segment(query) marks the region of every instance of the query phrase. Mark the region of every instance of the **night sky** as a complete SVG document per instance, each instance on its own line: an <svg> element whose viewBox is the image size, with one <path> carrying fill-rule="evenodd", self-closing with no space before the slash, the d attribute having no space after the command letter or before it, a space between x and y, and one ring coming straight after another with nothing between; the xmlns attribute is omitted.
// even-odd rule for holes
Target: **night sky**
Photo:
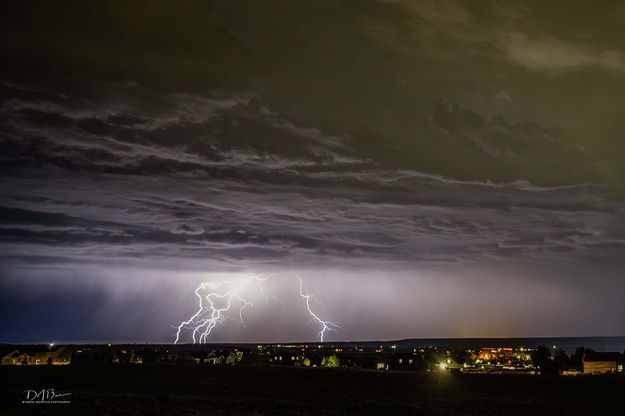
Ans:
<svg viewBox="0 0 625 416"><path fill-rule="evenodd" d="M361 340L437 337L475 337L625 335L625 3L616 1L407 1L400 0L228 1L125 2L37 1L4 2L0 8L1 81L0 90L0 342L89 340L98 341L174 342L175 326L192 315L197 306L193 291L199 283L263 275L263 297L245 312L246 326L227 321L211 335L210 341L247 342L314 341L318 330L298 293L297 275L302 278L318 315L341 325L327 340Z"/></svg>

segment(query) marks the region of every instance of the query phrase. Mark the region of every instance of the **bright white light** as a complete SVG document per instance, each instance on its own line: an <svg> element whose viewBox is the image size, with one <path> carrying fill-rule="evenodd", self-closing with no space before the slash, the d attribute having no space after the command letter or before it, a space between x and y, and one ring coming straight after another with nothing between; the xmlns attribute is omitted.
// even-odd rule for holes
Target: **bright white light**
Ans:
<svg viewBox="0 0 625 416"><path fill-rule="evenodd" d="M188 319L177 325L174 344L179 343L183 331L189 330L193 343L205 343L215 327L232 318L233 309L238 316L239 325L245 327L243 312L249 307L254 307L250 297L257 293L267 301L274 301L284 305L280 300L265 295L262 283L268 279L255 276L246 276L238 278L201 283L194 292L198 300L198 306L196 312ZM304 292L302 279L297 275L299 283L299 296L305 300L306 309L311 318L321 326L318 336L319 342L324 342L324 336L327 331L336 331L339 327L338 323L322 320L311 308L310 301L313 296Z"/></svg>
<svg viewBox="0 0 625 416"><path fill-rule="evenodd" d="M297 276L299 283L299 292L301 297L305 299L306 305L308 312L314 321L318 322L321 326L321 330L318 334L321 344L324 342L324 335L326 331L336 331L340 326L336 323L329 321L324 321L319 318L317 314L312 311L310 305L310 299L313 295L304 294L303 289L303 282L301 278Z"/></svg>
<svg viewBox="0 0 625 416"><path fill-rule="evenodd" d="M259 286L255 289L262 294L262 283L268 279L252 276L248 276L236 279L222 281L201 283L195 290L195 294L198 299L198 310L187 320L182 322L178 325L174 344L178 344L182 329L191 329L193 343L204 343L215 327L229 318L227 313L233 308L238 308L239 325L245 326L243 312L248 306L252 307L253 303L242 296L252 283Z"/></svg>

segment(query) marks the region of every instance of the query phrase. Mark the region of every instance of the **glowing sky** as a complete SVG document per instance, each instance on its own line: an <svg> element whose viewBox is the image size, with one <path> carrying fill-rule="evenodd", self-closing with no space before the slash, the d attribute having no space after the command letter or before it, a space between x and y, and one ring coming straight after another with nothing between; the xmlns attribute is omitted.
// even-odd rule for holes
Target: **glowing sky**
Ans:
<svg viewBox="0 0 625 416"><path fill-rule="evenodd" d="M214 341L313 341L317 333L298 294L297 273L305 280L321 318L340 322L340 330L326 338L340 340L430 337L625 335L625 140L625 4L619 2L401 1L397 0L241 2L231 0L163 2L17 2L0 5L2 64L0 90L0 341L95 340L173 342L176 325L195 311L194 289L200 282L268 274L267 295L281 300L255 303L245 328L232 325L214 333Z"/></svg>

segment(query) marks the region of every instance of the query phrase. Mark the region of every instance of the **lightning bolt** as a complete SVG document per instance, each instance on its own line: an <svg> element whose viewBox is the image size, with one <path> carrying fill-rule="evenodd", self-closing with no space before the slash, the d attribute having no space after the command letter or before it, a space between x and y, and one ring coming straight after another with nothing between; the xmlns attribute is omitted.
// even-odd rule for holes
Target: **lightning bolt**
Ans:
<svg viewBox="0 0 625 416"><path fill-rule="evenodd" d="M212 332L216 327L231 318L231 311L238 308L239 325L245 327L244 312L247 307L253 307L253 302L243 296L244 290L250 287L250 282L256 282L258 292L264 297L265 301L273 301L279 303L285 311L285 304L277 298L266 296L262 284L268 278L254 276L222 281L201 283L194 292L198 300L198 310L188 319L175 326L176 330L174 345L180 341L183 330L190 330L193 343L205 343ZM341 327L335 322L322 320L311 308L310 301L315 300L313 296L304 292L303 281L300 277L296 276L299 282L299 294L305 301L307 311L313 321L317 322L321 327L318 335L320 342L324 343L324 336L328 331L333 332Z"/></svg>
<svg viewBox="0 0 625 416"><path fill-rule="evenodd" d="M318 334L321 343L325 342L324 341L324 335L326 331L336 332L335 331L341 327L337 323L330 321L325 321L319 318L319 317L316 313L312 311L310 304L310 300L312 297L312 295L304 293L303 288L303 281L298 275L297 277L299 284L299 293L302 298L305 299L307 310L313 320L317 322L321 325L321 329Z"/></svg>
<svg viewBox="0 0 625 416"><path fill-rule="evenodd" d="M193 343L204 343L217 325L229 319L228 312L235 307L234 304L238 304L239 325L245 327L244 317L243 315L244 311L248 306L253 307L253 302L244 298L241 292L246 288L251 280L256 281L261 289L262 294L262 287L261 283L267 279L254 276L239 279L215 282L206 282L202 283L193 291L198 299L198 309L189 319L180 323L177 328L174 344L178 343L183 329L191 329Z"/></svg>

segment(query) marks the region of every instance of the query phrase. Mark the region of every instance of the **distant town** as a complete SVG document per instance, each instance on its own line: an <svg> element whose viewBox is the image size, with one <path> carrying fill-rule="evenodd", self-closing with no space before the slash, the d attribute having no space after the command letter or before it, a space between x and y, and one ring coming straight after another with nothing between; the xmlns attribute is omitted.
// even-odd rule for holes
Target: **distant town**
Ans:
<svg viewBox="0 0 625 416"><path fill-rule="evenodd" d="M625 354L620 352L598 352L579 346L571 355L557 346L540 345L534 348L519 346L485 346L478 348L466 348L384 343L379 344L365 343L310 343L295 344L221 345L201 344L167 345L132 344L116 345L109 344L86 345L0 345L1 365L80 365L99 364L122 365L157 365L180 364L200 366L281 366L342 368L358 370L387 371L444 371L469 373L534 375L547 374L568 376L585 375L625 375L623 368Z"/></svg>

